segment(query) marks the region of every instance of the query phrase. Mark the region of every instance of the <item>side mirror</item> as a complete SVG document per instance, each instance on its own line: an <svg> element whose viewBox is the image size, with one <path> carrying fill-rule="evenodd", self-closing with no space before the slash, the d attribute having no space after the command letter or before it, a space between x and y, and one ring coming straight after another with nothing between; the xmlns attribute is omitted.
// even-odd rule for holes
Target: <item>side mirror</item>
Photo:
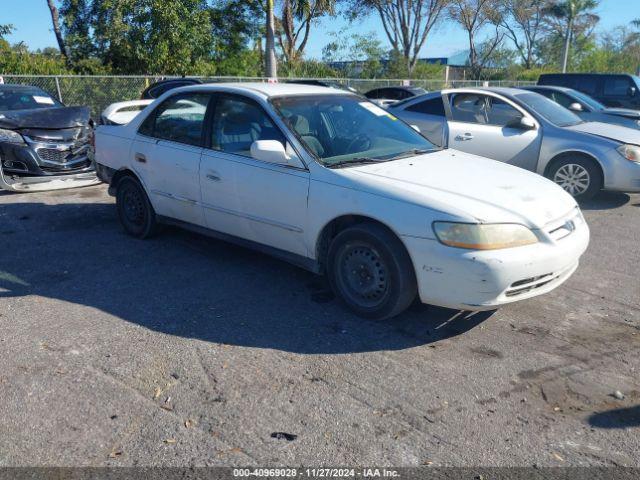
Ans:
<svg viewBox="0 0 640 480"><path fill-rule="evenodd" d="M635 87L629 87L629 96L633 97L636 96L637 92L637 88Z"/></svg>
<svg viewBox="0 0 640 480"><path fill-rule="evenodd" d="M263 161L276 164L286 165L290 164L290 158L287 154L284 146L280 141L274 140L259 140L253 142L250 148L250 151L252 158Z"/></svg>
<svg viewBox="0 0 640 480"><path fill-rule="evenodd" d="M568 108L570 109L569 110L576 112L582 112L583 110L583 108L581 104L577 102L570 104Z"/></svg>
<svg viewBox="0 0 640 480"><path fill-rule="evenodd" d="M523 130L533 130L536 126L534 121L529 117L522 117L515 119L508 123L505 127Z"/></svg>

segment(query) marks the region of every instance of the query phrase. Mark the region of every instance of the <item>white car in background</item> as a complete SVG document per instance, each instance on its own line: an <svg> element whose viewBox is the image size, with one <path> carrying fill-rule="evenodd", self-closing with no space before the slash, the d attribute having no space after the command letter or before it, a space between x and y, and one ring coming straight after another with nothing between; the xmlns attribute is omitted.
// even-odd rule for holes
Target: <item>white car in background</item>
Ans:
<svg viewBox="0 0 640 480"><path fill-rule="evenodd" d="M125 125L135 118L140 112L154 101L153 99L146 99L142 100L137 100L118 102L110 105L101 113L100 123L103 125Z"/></svg>
<svg viewBox="0 0 640 480"><path fill-rule="evenodd" d="M169 91L125 126L99 126L96 136L97 172L116 197L118 214L125 231L136 238L150 237L158 223L169 223L268 252L317 273L326 273L337 296L356 313L367 318L389 318L405 310L418 295L421 302L466 310L484 310L551 291L573 274L589 240L589 230L574 199L554 183L522 169L458 151L438 149L411 127L374 104L346 91L306 85L254 83L192 86Z"/></svg>

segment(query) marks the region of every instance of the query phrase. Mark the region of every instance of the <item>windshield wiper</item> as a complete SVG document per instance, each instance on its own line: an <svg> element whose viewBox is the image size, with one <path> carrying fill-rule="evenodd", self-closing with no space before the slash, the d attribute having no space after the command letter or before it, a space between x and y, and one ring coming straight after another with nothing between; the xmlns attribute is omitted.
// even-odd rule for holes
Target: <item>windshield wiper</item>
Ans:
<svg viewBox="0 0 640 480"><path fill-rule="evenodd" d="M335 163L325 164L328 168L333 168L345 166L356 165L379 163L387 161L387 159L377 159L369 157L357 157L352 159L340 161Z"/></svg>
<svg viewBox="0 0 640 480"><path fill-rule="evenodd" d="M437 150L433 149L429 150L423 149L413 149L408 151L402 152L398 154L391 157L388 157L387 160L396 160L413 156L429 153L430 153Z"/></svg>

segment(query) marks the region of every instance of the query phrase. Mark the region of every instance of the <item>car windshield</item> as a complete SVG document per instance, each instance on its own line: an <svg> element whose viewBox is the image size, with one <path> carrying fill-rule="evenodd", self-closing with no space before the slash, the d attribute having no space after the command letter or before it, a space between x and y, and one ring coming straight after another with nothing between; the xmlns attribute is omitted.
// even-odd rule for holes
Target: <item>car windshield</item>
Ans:
<svg viewBox="0 0 640 480"><path fill-rule="evenodd" d="M14 89L10 88L0 89L0 111L30 110L34 109L58 107L63 105L45 92L38 89Z"/></svg>
<svg viewBox="0 0 640 480"><path fill-rule="evenodd" d="M582 102L586 104L591 108L595 110L602 110L606 108L604 105L593 98L577 90L573 90L571 94Z"/></svg>
<svg viewBox="0 0 640 480"><path fill-rule="evenodd" d="M576 125L582 123L581 119L570 111L551 100L537 93L522 93L516 95L518 100L550 122L557 126L562 127Z"/></svg>
<svg viewBox="0 0 640 480"><path fill-rule="evenodd" d="M272 104L307 148L322 163L327 166L348 165L366 162L388 161L439 149L415 130L385 110L355 95L318 95L314 96L295 96L274 98Z"/></svg>

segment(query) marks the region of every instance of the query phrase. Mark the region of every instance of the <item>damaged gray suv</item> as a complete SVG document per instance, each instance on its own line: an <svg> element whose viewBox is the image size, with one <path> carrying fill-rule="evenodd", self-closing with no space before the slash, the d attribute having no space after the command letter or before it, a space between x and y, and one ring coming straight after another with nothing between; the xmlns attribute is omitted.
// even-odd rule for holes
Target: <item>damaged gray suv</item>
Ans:
<svg viewBox="0 0 640 480"><path fill-rule="evenodd" d="M76 187L98 183L93 162L92 142L93 130L88 107L67 107L44 91L36 87L15 85L0 85L0 189L16 191L37 191Z"/></svg>

